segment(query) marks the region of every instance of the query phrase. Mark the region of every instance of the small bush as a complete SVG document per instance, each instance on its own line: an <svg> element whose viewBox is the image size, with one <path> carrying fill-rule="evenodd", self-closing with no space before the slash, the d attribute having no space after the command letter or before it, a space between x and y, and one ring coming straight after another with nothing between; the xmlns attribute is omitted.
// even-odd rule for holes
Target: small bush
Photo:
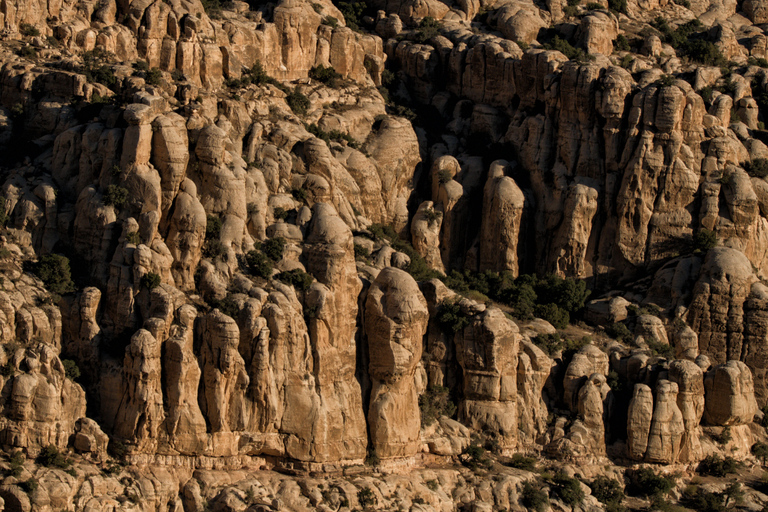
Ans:
<svg viewBox="0 0 768 512"><path fill-rule="evenodd" d="M764 158L758 158L751 161L745 162L742 165L750 177L765 178L768 174L768 159Z"/></svg>
<svg viewBox="0 0 768 512"><path fill-rule="evenodd" d="M240 312L240 306L234 298L229 295L221 300L211 300L209 303L212 309L218 309L222 313L234 319L238 319Z"/></svg>
<svg viewBox="0 0 768 512"><path fill-rule="evenodd" d="M568 326L570 319L569 313L555 304L537 304L534 309L534 315L547 321L553 325L556 329L564 329Z"/></svg>
<svg viewBox="0 0 768 512"><path fill-rule="evenodd" d="M588 60L594 60L594 57L586 53L581 49L574 48L568 41L563 39L556 35L550 42L545 44L544 47L549 50L554 50L563 53L569 60L573 60L579 62L584 62Z"/></svg>
<svg viewBox="0 0 768 512"><path fill-rule="evenodd" d="M628 39L622 34L619 34L613 43L614 49L616 51L631 51L631 46Z"/></svg>
<svg viewBox="0 0 768 512"><path fill-rule="evenodd" d="M59 452L58 448L54 445L48 445L41 451L36 460L37 463L47 467L59 468L60 469L66 469L72 464L64 455Z"/></svg>
<svg viewBox="0 0 768 512"><path fill-rule="evenodd" d="M370 251L363 246L358 244L354 244L354 249L355 259L359 261L367 261L370 257Z"/></svg>
<svg viewBox="0 0 768 512"><path fill-rule="evenodd" d="M540 334L533 338L533 343L543 350L547 355L552 356L556 354L562 349L563 345L560 335L557 333L551 333L547 334Z"/></svg>
<svg viewBox="0 0 768 512"><path fill-rule="evenodd" d="M368 486L359 490L357 495L359 503L363 507L371 507L377 505L377 498L374 493Z"/></svg>
<svg viewBox="0 0 768 512"><path fill-rule="evenodd" d="M628 477L629 483L627 490L631 495L645 497L666 495L674 485L674 481L670 478L657 475L651 468L641 468L636 470L628 470L626 473Z"/></svg>
<svg viewBox="0 0 768 512"><path fill-rule="evenodd" d="M38 481L33 478L23 482L18 483L19 486L25 493L30 494L36 491L39 486Z"/></svg>
<svg viewBox="0 0 768 512"><path fill-rule="evenodd" d="M144 79L146 84L154 86L159 86L161 82L162 77L162 73L160 69L156 68L152 68L145 73Z"/></svg>
<svg viewBox="0 0 768 512"><path fill-rule="evenodd" d="M140 60L133 63L132 66L135 70L141 72L145 72L149 70L149 66L147 62L143 60Z"/></svg>
<svg viewBox="0 0 768 512"><path fill-rule="evenodd" d="M456 407L453 402L449 399L449 389L441 386L430 386L424 394L420 395L418 400L421 417L421 423L422 427L427 427L433 424L436 420L442 416L452 417L456 412Z"/></svg>
<svg viewBox="0 0 768 512"><path fill-rule="evenodd" d="M439 34L440 24L437 20L430 16L425 16L420 23L415 38L416 42L421 43L425 43Z"/></svg>
<svg viewBox="0 0 768 512"><path fill-rule="evenodd" d="M137 245L141 244L141 238L138 232L139 231L135 231L128 233L126 236L126 242L130 244Z"/></svg>
<svg viewBox="0 0 768 512"><path fill-rule="evenodd" d="M275 207L273 211L273 217L277 220L283 220L287 218L289 212L283 208L281 207Z"/></svg>
<svg viewBox="0 0 768 512"><path fill-rule="evenodd" d="M732 435L730 429L731 428L727 426L722 428L721 432L718 434L713 434L712 437L718 444L725 445L729 443L732 439Z"/></svg>
<svg viewBox="0 0 768 512"><path fill-rule="evenodd" d="M584 498L584 494L581 488L581 485L578 479L569 477L564 473L561 472L556 474L553 480L552 492L554 496L564 503L572 507L575 507L581 504Z"/></svg>
<svg viewBox="0 0 768 512"><path fill-rule="evenodd" d="M111 205L117 208L120 208L125 205L129 197L129 193L126 188L116 185L109 185L106 192L103 197L103 203L108 206Z"/></svg>
<svg viewBox="0 0 768 512"><path fill-rule="evenodd" d="M339 73L331 66L326 67L321 64L310 69L309 73L309 77L322 83L330 87L334 88L338 86L341 79L342 79L342 75Z"/></svg>
<svg viewBox="0 0 768 512"><path fill-rule="evenodd" d="M298 290L305 291L309 289L313 281L312 276L298 269L295 269L279 273L276 277L279 280L293 286Z"/></svg>
<svg viewBox="0 0 768 512"><path fill-rule="evenodd" d="M307 201L308 197L308 193L306 189L302 188L296 188L291 190L291 195L297 200L303 203Z"/></svg>
<svg viewBox="0 0 768 512"><path fill-rule="evenodd" d="M26 23L21 23L19 27L21 35L27 37L36 37L40 35L40 31L34 26L30 24Z"/></svg>
<svg viewBox="0 0 768 512"><path fill-rule="evenodd" d="M622 502L625 496L624 492L620 483L615 480L602 475L600 475L592 481L589 485L592 491L592 495L600 502L606 504L618 504Z"/></svg>
<svg viewBox="0 0 768 512"><path fill-rule="evenodd" d="M653 355L666 359L674 359L674 349L671 345L658 341L654 339L648 339L647 343Z"/></svg>
<svg viewBox="0 0 768 512"><path fill-rule="evenodd" d="M737 472L738 466L738 462L730 456L723 458L715 454L710 454L699 464L698 470L701 474L718 477L723 477L729 474Z"/></svg>
<svg viewBox="0 0 768 512"><path fill-rule="evenodd" d="M61 295L75 291L75 285L71 277L71 272L69 259L62 255L58 254L49 254L43 256L35 266L34 272L43 282L48 290L56 294Z"/></svg>
<svg viewBox="0 0 768 512"><path fill-rule="evenodd" d="M205 239L208 240L214 239L218 239L220 236L222 225L222 221L218 216L212 215L208 215L207 218Z"/></svg>
<svg viewBox="0 0 768 512"><path fill-rule="evenodd" d="M599 10L603 8L604 7L600 4L596 2L591 2L587 4L586 7L589 10Z"/></svg>
<svg viewBox="0 0 768 512"><path fill-rule="evenodd" d="M520 453L517 453L513 455L508 464L511 467L522 470L529 471L534 471L536 466L536 458L526 456Z"/></svg>
<svg viewBox="0 0 768 512"><path fill-rule="evenodd" d="M66 377L71 380L75 381L81 376L81 372L75 361L68 359L63 359L62 363L64 367Z"/></svg>
<svg viewBox="0 0 768 512"><path fill-rule="evenodd" d="M693 236L693 248L694 252L705 252L718 245L718 241L716 233L707 229L702 228Z"/></svg>
<svg viewBox="0 0 768 512"><path fill-rule="evenodd" d="M528 510L534 510L537 512L543 512L549 507L549 498L547 493L531 482L525 481L521 490L519 500L521 505Z"/></svg>
<svg viewBox="0 0 768 512"><path fill-rule="evenodd" d="M156 273L152 272L148 272L142 276L140 282L141 287L151 290L157 287L161 284L161 276Z"/></svg>
<svg viewBox="0 0 768 512"><path fill-rule="evenodd" d="M608 0L609 8L614 11L625 14L627 14L627 0Z"/></svg>
<svg viewBox="0 0 768 512"><path fill-rule="evenodd" d="M616 322L611 324L605 328L606 334L610 337L628 344L632 341L633 337L632 333L624 323Z"/></svg>
<svg viewBox="0 0 768 512"><path fill-rule="evenodd" d="M768 444L761 442L756 442L751 448L751 453L757 458L761 460L762 465L765 465L768 458Z"/></svg>
<svg viewBox="0 0 768 512"><path fill-rule="evenodd" d="M454 334L462 331L469 325L470 321L469 316L463 312L458 302L454 301L444 301L439 305L437 319L443 329Z"/></svg>
<svg viewBox="0 0 768 512"><path fill-rule="evenodd" d="M365 465L373 467L380 465L380 459L375 450L369 450L364 461Z"/></svg>
<svg viewBox="0 0 768 512"><path fill-rule="evenodd" d="M486 467L487 468L491 466L491 462L485 455L485 449L473 443L464 449L460 458L462 463L463 464L473 470L476 470L482 467Z"/></svg>
<svg viewBox="0 0 768 512"><path fill-rule="evenodd" d="M114 439L110 439L108 443L107 450L108 454L119 462L123 462L128 452L127 447L120 441Z"/></svg>
<svg viewBox="0 0 768 512"><path fill-rule="evenodd" d="M690 1L688 0L673 0L675 4L676 4L689 9L690 7Z"/></svg>
<svg viewBox="0 0 768 512"><path fill-rule="evenodd" d="M273 269L273 263L262 251L252 250L245 255L245 260L247 268L252 275L267 279L271 277Z"/></svg>
<svg viewBox="0 0 768 512"><path fill-rule="evenodd" d="M273 261L276 262L280 261L283 257L286 242L283 237L274 237L261 244L261 249L264 254Z"/></svg>
<svg viewBox="0 0 768 512"><path fill-rule="evenodd" d="M327 25L334 29L338 27L338 19L332 16L327 16L322 19L322 24Z"/></svg>
<svg viewBox="0 0 768 512"><path fill-rule="evenodd" d="M205 242L202 250L202 255L207 258L214 260L221 257L227 253L226 247L220 240L216 239L212 239Z"/></svg>
<svg viewBox="0 0 768 512"><path fill-rule="evenodd" d="M295 114L302 116L306 115L308 109L310 105L309 99L303 94L296 89L294 89L285 98L288 105Z"/></svg>

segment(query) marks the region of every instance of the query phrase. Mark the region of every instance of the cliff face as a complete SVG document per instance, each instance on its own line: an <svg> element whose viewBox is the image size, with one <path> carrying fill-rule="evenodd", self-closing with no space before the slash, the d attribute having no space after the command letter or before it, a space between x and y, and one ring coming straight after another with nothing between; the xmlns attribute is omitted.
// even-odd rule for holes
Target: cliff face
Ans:
<svg viewBox="0 0 768 512"><path fill-rule="evenodd" d="M745 458L764 434L753 420L768 399L767 374L768 233L762 98L768 80L759 60L767 57L760 5L713 5L676 6L630 2L624 14L551 2L545 8L524 2L373 2L364 14L339 3L288 1L265 5L234 2L222 10L207 1L0 3L0 126L2 210L0 317L0 439L4 448L36 456L50 447L73 450L95 463L106 462L108 442L131 463L155 468L136 496L153 496L145 507L202 510L203 494L236 511L233 481L191 472L276 467L288 472L352 474L365 462L395 471L451 457L475 468L478 439L503 457L527 450L566 464L599 465L606 460L690 465L723 450L706 436L727 429L734 434L727 451ZM105 490L77 491L78 482L48 501L109 510ZM690 37L728 60L728 71L701 62L671 35L687 27ZM0 497L20 510L40 506L44 497L22 495L17 480L0 484ZM290 510L320 503L276 477L269 485L291 498ZM497 498L522 482L509 475L483 501L504 509L518 498ZM99 485L127 492L128 485L106 476ZM465 485L446 472L454 499ZM677 25L664 27L650 12L671 17ZM706 26L686 25L698 13Z"/></svg>

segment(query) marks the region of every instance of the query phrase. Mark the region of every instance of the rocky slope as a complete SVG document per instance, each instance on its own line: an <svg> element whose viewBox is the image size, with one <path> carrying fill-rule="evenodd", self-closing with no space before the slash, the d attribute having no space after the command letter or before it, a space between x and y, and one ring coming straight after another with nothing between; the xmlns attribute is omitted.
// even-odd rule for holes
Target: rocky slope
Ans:
<svg viewBox="0 0 768 512"><path fill-rule="evenodd" d="M0 492L6 510L336 510L360 508L438 510L606 509L662 507L661 495L695 509L716 500L724 509L739 501L716 465L739 462L742 481L755 481L738 505L758 511L768 500L760 483L759 459L768 455L763 407L768 406L768 173L766 8L759 1L731 2L460 2L198 2L3 2L0 11L0 167L2 171L0 261L0 442L7 456ZM636 497L606 499L602 476ZM663 491L649 494L648 470Z"/></svg>

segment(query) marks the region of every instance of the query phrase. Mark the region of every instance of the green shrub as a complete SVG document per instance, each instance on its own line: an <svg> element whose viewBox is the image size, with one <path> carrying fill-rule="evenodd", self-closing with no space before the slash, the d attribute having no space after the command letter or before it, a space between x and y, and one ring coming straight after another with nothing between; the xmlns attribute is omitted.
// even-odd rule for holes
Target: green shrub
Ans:
<svg viewBox="0 0 768 512"><path fill-rule="evenodd" d="M688 0L673 0L675 4L676 4L689 9L690 7L690 1Z"/></svg>
<svg viewBox="0 0 768 512"><path fill-rule="evenodd" d="M568 325L570 317L568 312L554 304L539 304L535 306L534 311L535 316L547 321L558 329L565 329Z"/></svg>
<svg viewBox="0 0 768 512"><path fill-rule="evenodd" d="M380 458L375 450L372 449L367 452L364 462L365 465L373 467L380 465Z"/></svg>
<svg viewBox="0 0 768 512"><path fill-rule="evenodd" d="M756 442L751 448L751 452L756 458L760 459L763 466L765 465L768 458L768 444L761 442Z"/></svg>
<svg viewBox="0 0 768 512"><path fill-rule="evenodd" d="M129 192L126 188L116 185L109 185L106 192L103 197L103 203L108 206L111 205L117 208L123 207L128 200L129 196Z"/></svg>
<svg viewBox="0 0 768 512"><path fill-rule="evenodd" d="M36 459L37 463L47 467L51 467L55 468L64 469L68 468L72 463L62 454L60 452L56 446L51 444L43 448Z"/></svg>
<svg viewBox="0 0 768 512"><path fill-rule="evenodd" d="M705 252L714 247L717 246L718 242L717 236L715 232L704 228L702 228L693 236L693 248L694 252Z"/></svg>
<svg viewBox="0 0 768 512"><path fill-rule="evenodd" d="M18 484L19 486L25 493L30 494L37 490L39 485L37 480L33 478L25 481Z"/></svg>
<svg viewBox="0 0 768 512"><path fill-rule="evenodd" d="M161 284L161 276L156 273L152 272L148 272L142 276L140 282L141 287L151 290L155 288Z"/></svg>
<svg viewBox="0 0 768 512"><path fill-rule="evenodd" d="M611 324L605 328L606 334L610 337L625 343L629 343L633 340L633 336L631 332L625 324L620 322L616 322Z"/></svg>
<svg viewBox="0 0 768 512"><path fill-rule="evenodd" d="M213 215L208 215L207 218L205 239L208 240L215 239L219 239L222 227L222 223L221 219L217 216Z"/></svg>
<svg viewBox="0 0 768 512"><path fill-rule="evenodd" d="M457 301L443 301L438 308L437 320L443 329L448 332L454 333L462 332L470 323L470 319L468 315L464 313L460 305Z"/></svg>
<svg viewBox="0 0 768 512"><path fill-rule="evenodd" d="M537 512L544 512L549 506L549 498L546 492L541 489L529 481L523 483L519 498L520 504L528 510L534 510Z"/></svg>
<svg viewBox="0 0 768 512"><path fill-rule="evenodd" d="M627 0L608 0L609 7L611 10L625 14L627 14Z"/></svg>
<svg viewBox="0 0 768 512"><path fill-rule="evenodd" d="M596 2L591 2L587 4L586 7L589 10L599 10L603 8L604 7L600 4Z"/></svg>
<svg viewBox="0 0 768 512"><path fill-rule="evenodd" d="M513 455L508 463L509 466L518 469L528 471L534 471L536 466L536 458L526 456L520 453L517 453Z"/></svg>
<svg viewBox="0 0 768 512"><path fill-rule="evenodd" d="M202 255L207 258L214 259L214 260L226 254L227 251L225 246L220 240L216 239L205 240L202 250Z"/></svg>
<svg viewBox="0 0 768 512"><path fill-rule="evenodd" d="M14 374L15 370L15 368L12 363L9 361L4 364L5 365L0 366L0 374L4 377L9 377Z"/></svg>
<svg viewBox="0 0 768 512"><path fill-rule="evenodd" d="M141 244L141 238L138 232L139 231L135 231L128 233L126 236L126 242L130 244L137 245Z"/></svg>
<svg viewBox="0 0 768 512"><path fill-rule="evenodd" d="M245 255L245 261L246 267L251 274L263 278L267 279L271 277L273 269L273 263L262 251L252 250Z"/></svg>
<svg viewBox="0 0 768 512"><path fill-rule="evenodd" d="M7 476L11 476L17 478L21 475L24 463L26 459L22 451L18 450L13 453L9 459L9 463L10 467L7 473L6 472Z"/></svg>
<svg viewBox="0 0 768 512"><path fill-rule="evenodd" d="M289 213L288 211L281 207L275 207L273 210L273 217L277 220L283 220L287 218Z"/></svg>
<svg viewBox="0 0 768 512"><path fill-rule="evenodd" d="M36 48L30 45L22 46L18 52L18 55L29 60L36 60L38 56L38 52Z"/></svg>
<svg viewBox="0 0 768 512"><path fill-rule="evenodd" d="M324 17L321 23L325 25L327 25L333 28L334 29L338 27L338 19L332 16L328 16Z"/></svg>
<svg viewBox="0 0 768 512"><path fill-rule="evenodd" d="M564 54L569 60L573 60L579 62L584 62L588 60L594 60L594 57L586 53L581 49L574 48L568 41L563 39L556 35L549 43L544 44L545 49L558 51Z"/></svg>
<svg viewBox="0 0 768 512"><path fill-rule="evenodd" d="M63 359L62 363L64 367L66 377L71 380L75 381L81 376L81 372L75 361L68 359Z"/></svg>
<svg viewBox="0 0 768 512"><path fill-rule="evenodd" d="M308 109L310 105L309 99L303 94L295 88L295 89L288 94L285 99L288 105L295 114L302 116L306 115Z"/></svg>
<svg viewBox="0 0 768 512"><path fill-rule="evenodd" d="M162 74L161 70L156 67L146 71L144 78L146 85L158 86L161 84Z"/></svg>
<svg viewBox="0 0 768 512"><path fill-rule="evenodd" d="M660 496L668 493L674 487L674 482L671 478L659 476L649 467L632 470L627 470L626 474L629 480L629 484L626 489L631 495L644 497L655 496Z"/></svg>
<svg viewBox="0 0 768 512"><path fill-rule="evenodd" d="M589 485L592 491L592 495L600 502L606 504L618 504L622 502L625 496L624 492L620 483L614 479L601 475L592 481Z"/></svg>
<svg viewBox="0 0 768 512"><path fill-rule="evenodd" d="M280 261L283 257L286 242L283 237L274 237L261 244L261 250L268 258L275 262Z"/></svg>
<svg viewBox="0 0 768 512"><path fill-rule="evenodd" d="M415 37L415 41L422 44L439 35L440 23L434 18L430 16L426 16L421 20Z"/></svg>
<svg viewBox="0 0 768 512"><path fill-rule="evenodd" d="M422 427L427 427L431 425L442 416L453 417L456 412L456 407L453 402L449 399L449 389L441 386L430 386L418 399L419 407L421 415L421 423Z"/></svg>
<svg viewBox="0 0 768 512"><path fill-rule="evenodd" d="M473 470L476 470L482 467L486 467L487 468L491 466L491 462L485 455L485 449L472 442L471 444L464 449L460 458L462 463L463 464Z"/></svg>
<svg viewBox="0 0 768 512"><path fill-rule="evenodd" d="M568 477L564 472L559 472L553 479L552 494L562 502L572 507L575 507L581 504L584 498L584 493L581 488L581 484L577 478Z"/></svg>
<svg viewBox="0 0 768 512"><path fill-rule="evenodd" d="M27 37L36 37L40 35L40 31L34 26L30 24L26 23L21 23L19 27L21 35Z"/></svg>
<svg viewBox="0 0 768 512"><path fill-rule="evenodd" d="M107 64L113 57L111 53L101 48L97 48L87 52L82 53L83 65L82 71L88 81L102 84L112 89L117 83L117 78L112 70Z"/></svg>
<svg viewBox="0 0 768 512"><path fill-rule="evenodd" d="M712 434L711 438L721 445L725 445L729 443L732 439L732 434L729 426L727 426L722 428L720 434Z"/></svg>
<svg viewBox="0 0 768 512"><path fill-rule="evenodd" d="M616 51L631 51L631 46L628 39L622 34L619 34L613 43L614 49Z"/></svg>
<svg viewBox="0 0 768 512"><path fill-rule="evenodd" d="M354 249L355 259L359 261L367 261L370 257L370 251L363 246L358 244L354 244Z"/></svg>
<svg viewBox="0 0 768 512"><path fill-rule="evenodd" d="M110 439L108 443L107 450L108 454L119 462L123 462L128 452L127 448L120 440Z"/></svg>
<svg viewBox="0 0 768 512"><path fill-rule="evenodd" d="M674 348L670 345L656 340L651 338L651 339L646 340L649 348L653 355L666 359L674 359Z"/></svg>
<svg viewBox="0 0 768 512"><path fill-rule="evenodd" d="M738 466L738 462L730 456L723 458L716 454L711 454L701 461L698 468L699 472L705 475L719 477L723 477L729 474L737 472Z"/></svg>
<svg viewBox="0 0 768 512"><path fill-rule="evenodd" d="M744 162L742 165L750 177L765 178L768 174L768 159L764 158L758 158L751 161Z"/></svg>
<svg viewBox="0 0 768 512"><path fill-rule="evenodd" d="M359 503L363 507L371 507L377 505L377 498L374 493L368 486L359 490L357 495Z"/></svg>
<svg viewBox="0 0 768 512"><path fill-rule="evenodd" d="M285 271L278 274L276 278L281 281L294 286L297 290L305 291L309 289L313 281L312 276L298 269L292 269L294 270Z"/></svg>
<svg viewBox="0 0 768 512"><path fill-rule="evenodd" d="M349 2L341 1L334 3L344 17L347 27L355 31L361 31L362 19L369 6L363 1L351 1Z"/></svg>
<svg viewBox="0 0 768 512"><path fill-rule="evenodd" d="M218 309L222 313L234 319L238 319L240 312L240 307L236 300L232 296L228 295L224 299L218 300L213 300L209 301L209 304L212 309Z"/></svg>
<svg viewBox="0 0 768 512"><path fill-rule="evenodd" d="M302 188L295 188L291 190L291 195L297 200L303 203L307 201L308 197L308 193L306 189Z"/></svg>
<svg viewBox="0 0 768 512"><path fill-rule="evenodd" d="M550 333L546 334L539 334L531 341L551 357L562 349L563 345L560 335L557 333Z"/></svg>
<svg viewBox="0 0 768 512"><path fill-rule="evenodd" d="M318 66L312 67L309 72L309 77L322 83L330 87L334 88L338 86L341 79L342 79L342 75L339 73L331 66L326 67L322 64Z"/></svg>
<svg viewBox="0 0 768 512"><path fill-rule="evenodd" d="M42 256L34 268L34 272L43 282L48 290L56 294L61 295L75 291L75 286L71 276L71 272L69 259L62 255L58 254L50 254Z"/></svg>
<svg viewBox="0 0 768 512"><path fill-rule="evenodd" d="M137 61L132 63L132 67L137 71L142 72L148 71L149 70L149 66L147 62L143 60L139 60Z"/></svg>

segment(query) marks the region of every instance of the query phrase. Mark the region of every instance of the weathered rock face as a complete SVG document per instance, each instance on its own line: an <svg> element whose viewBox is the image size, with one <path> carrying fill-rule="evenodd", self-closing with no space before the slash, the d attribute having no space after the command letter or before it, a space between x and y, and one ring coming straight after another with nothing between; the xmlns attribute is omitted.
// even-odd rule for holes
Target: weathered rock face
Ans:
<svg viewBox="0 0 768 512"><path fill-rule="evenodd" d="M700 434L700 424L704 409L705 402L703 373L700 367L691 361L687 360L676 360L669 364L669 380L678 385L677 404L682 416L683 428L678 461L683 462L697 461L703 457L699 440Z"/></svg>
<svg viewBox="0 0 768 512"><path fill-rule="evenodd" d="M648 439L650 432L653 415L653 398L651 390L647 385L641 384L635 384L632 397L629 406L627 420L627 445L629 457L636 460L643 460L648 447Z"/></svg>
<svg viewBox="0 0 768 512"><path fill-rule="evenodd" d="M672 463L678 460L684 429L683 416L677 404L678 387L676 383L663 380L657 382L654 410L648 437L648 443L644 459L649 462L664 463Z"/></svg>
<svg viewBox="0 0 768 512"><path fill-rule="evenodd" d="M422 354L422 337L425 333L429 316L426 303L413 278L403 271L390 267L381 271L368 292L366 303L366 334L368 339L369 361L368 369L372 384L368 415L370 435L374 449L379 457L411 456L417 452L420 423L417 391L414 380L414 375Z"/></svg>
<svg viewBox="0 0 768 512"><path fill-rule="evenodd" d="M716 366L707 372L704 380L705 396L704 420L709 424L719 426L741 425L751 422L757 410L757 405L755 401L752 375L748 367L740 361L729 361L725 364Z"/></svg>
<svg viewBox="0 0 768 512"><path fill-rule="evenodd" d="M514 449L517 445L517 435L518 401L517 388L518 348L520 337L517 327L498 308L490 308L473 317L468 327L457 334L455 339L457 360L463 371L463 399L459 406L460 417L473 428L490 431L497 434L502 449Z"/></svg>

